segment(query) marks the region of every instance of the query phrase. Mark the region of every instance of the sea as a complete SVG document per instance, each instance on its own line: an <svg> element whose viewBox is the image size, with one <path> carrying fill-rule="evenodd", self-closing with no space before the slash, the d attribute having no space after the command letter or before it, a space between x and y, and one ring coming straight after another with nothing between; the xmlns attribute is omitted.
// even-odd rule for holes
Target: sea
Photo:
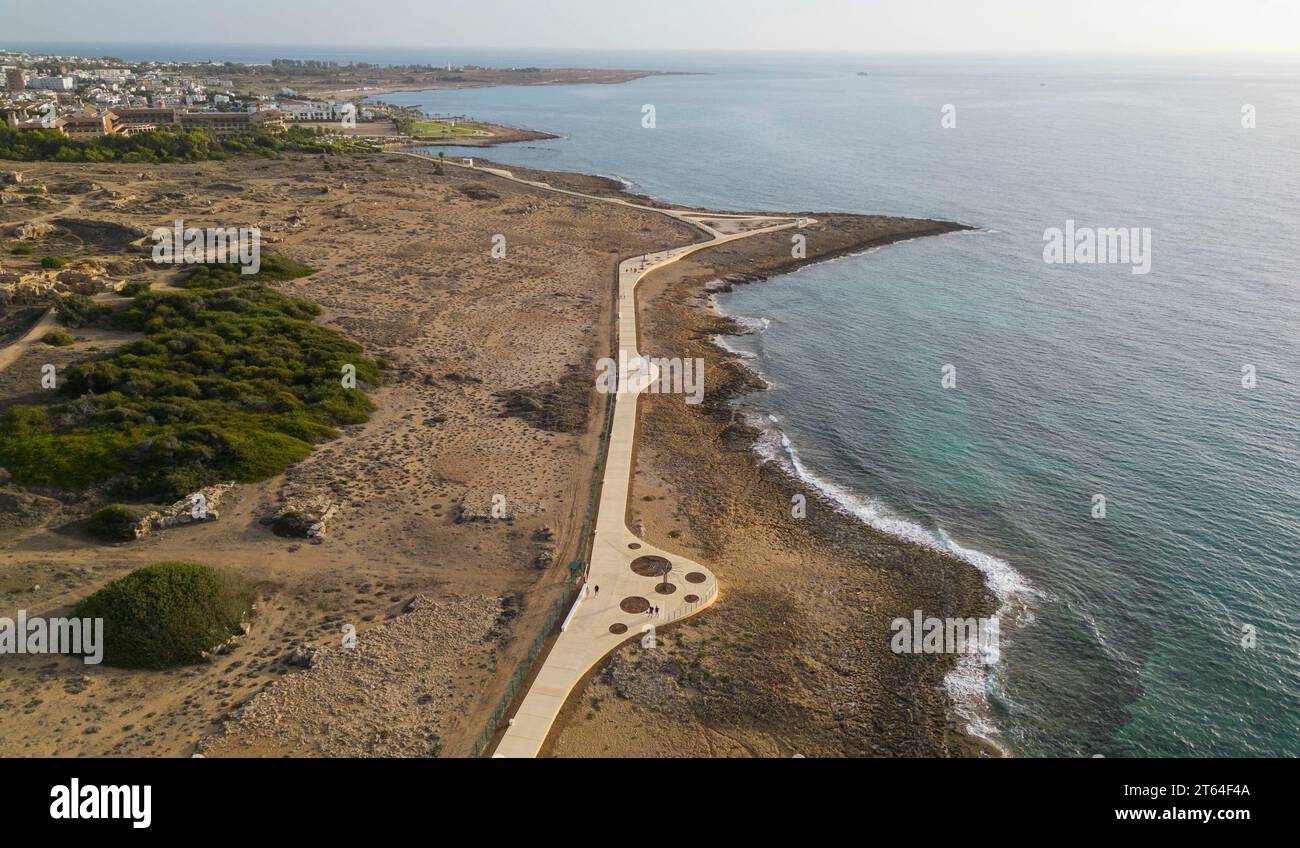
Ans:
<svg viewBox="0 0 1300 848"><path fill-rule="evenodd" d="M383 100L556 133L561 139L497 147L485 154L502 163L608 175L652 196L719 210L879 213L955 220L975 229L839 258L718 296L718 306L752 330L723 340L770 384L740 403L765 434L757 448L864 523L962 556L983 571L1002 604L998 662L962 666L948 681L959 712L974 730L1021 756L1300 756L1300 61L1243 57L822 54L183 46L66 45L80 55L266 61L278 57L459 65L642 68L677 72L618 85L510 87L389 94ZM1050 254L1052 238L1123 228L1145 261L1097 262L1099 251Z"/></svg>

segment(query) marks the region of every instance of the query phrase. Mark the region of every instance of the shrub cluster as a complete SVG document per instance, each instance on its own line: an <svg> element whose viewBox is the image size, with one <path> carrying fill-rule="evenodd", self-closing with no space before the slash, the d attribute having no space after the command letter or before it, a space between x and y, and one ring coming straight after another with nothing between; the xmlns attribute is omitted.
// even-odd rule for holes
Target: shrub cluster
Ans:
<svg viewBox="0 0 1300 848"><path fill-rule="evenodd" d="M93 139L73 139L56 130L18 130L0 123L0 158L29 161L91 162L114 161L140 163L187 162L226 158L234 154L273 157L285 152L328 154L360 148L346 139L328 140L306 127L292 126L280 133L256 131L220 139L204 130L185 131L174 125L132 135L106 135Z"/></svg>
<svg viewBox="0 0 1300 848"><path fill-rule="evenodd" d="M334 330L315 324L318 307L255 284L222 289L197 289L181 292L141 292L122 310L95 318L114 329L141 332L144 336L103 357L71 367L59 376L60 402L43 405L22 404L9 407L0 418L0 462L18 482L50 484L70 489L101 485L114 499L168 503L222 479L252 482L270 477L311 452L314 443L335 436L335 426L366 421L373 406L361 390L342 387L342 366L353 364L359 384L378 385L380 364L363 356L360 347ZM63 297L64 310L74 312L79 301Z"/></svg>
<svg viewBox="0 0 1300 848"><path fill-rule="evenodd" d="M237 263L208 263L194 265L191 271L174 285L181 288L203 288L218 289L256 282L280 282L295 279L312 273L315 269L278 254L262 254L256 274L243 274Z"/></svg>
<svg viewBox="0 0 1300 848"><path fill-rule="evenodd" d="M75 617L104 619L104 663L116 666L138 668L160 668L198 661L231 638L242 633L242 624L255 599L255 590L244 578L197 563L169 562L139 568L110 583L80 603L75 610Z"/></svg>

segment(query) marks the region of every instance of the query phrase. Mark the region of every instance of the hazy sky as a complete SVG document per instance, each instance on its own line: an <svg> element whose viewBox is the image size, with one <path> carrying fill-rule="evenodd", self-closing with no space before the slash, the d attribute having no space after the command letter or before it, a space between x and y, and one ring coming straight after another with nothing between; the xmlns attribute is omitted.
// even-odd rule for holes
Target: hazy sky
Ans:
<svg viewBox="0 0 1300 848"><path fill-rule="evenodd" d="M655 48L721 49L1078 52L1177 52L1300 53L1300 0L220 0L213 2L181 0L0 0L0 41L70 41L259 43L376 46Z"/></svg>

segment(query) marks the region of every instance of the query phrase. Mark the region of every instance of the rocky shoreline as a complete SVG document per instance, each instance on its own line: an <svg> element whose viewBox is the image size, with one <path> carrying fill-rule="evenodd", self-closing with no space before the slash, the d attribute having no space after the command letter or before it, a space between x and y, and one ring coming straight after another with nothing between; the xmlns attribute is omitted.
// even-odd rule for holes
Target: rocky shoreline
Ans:
<svg viewBox="0 0 1300 848"><path fill-rule="evenodd" d="M705 403L692 408L667 395L643 399L631 521L643 523L650 541L709 563L723 582L719 603L709 612L661 634L657 653L630 642L603 664L569 703L547 751L557 756L969 756L998 755L996 748L964 731L942 683L957 661L953 655L899 656L889 650L887 621L918 608L944 616L989 616L997 607L981 573L964 561L885 535L863 524L753 450L760 433L738 417L733 401L764 385L737 357L714 343L716 338L741 328L712 308L712 292L778 277L794 269L910 239L971 229L959 223L864 216L816 215L820 222L807 231L808 258L791 258L788 235L762 236L700 253L646 279L638 296L645 321L641 348L652 355L703 357L708 377ZM806 499L806 517L793 520L790 505L798 495Z"/></svg>

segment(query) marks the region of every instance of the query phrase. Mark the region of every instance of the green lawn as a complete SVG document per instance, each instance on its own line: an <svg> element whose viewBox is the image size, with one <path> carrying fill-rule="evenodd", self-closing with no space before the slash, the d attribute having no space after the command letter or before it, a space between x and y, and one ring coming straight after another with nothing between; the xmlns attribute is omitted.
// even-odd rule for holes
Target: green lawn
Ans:
<svg viewBox="0 0 1300 848"><path fill-rule="evenodd" d="M413 120L410 125L410 135L417 137L443 137L476 135L482 128L472 124L458 124L454 126L448 122L431 120Z"/></svg>

